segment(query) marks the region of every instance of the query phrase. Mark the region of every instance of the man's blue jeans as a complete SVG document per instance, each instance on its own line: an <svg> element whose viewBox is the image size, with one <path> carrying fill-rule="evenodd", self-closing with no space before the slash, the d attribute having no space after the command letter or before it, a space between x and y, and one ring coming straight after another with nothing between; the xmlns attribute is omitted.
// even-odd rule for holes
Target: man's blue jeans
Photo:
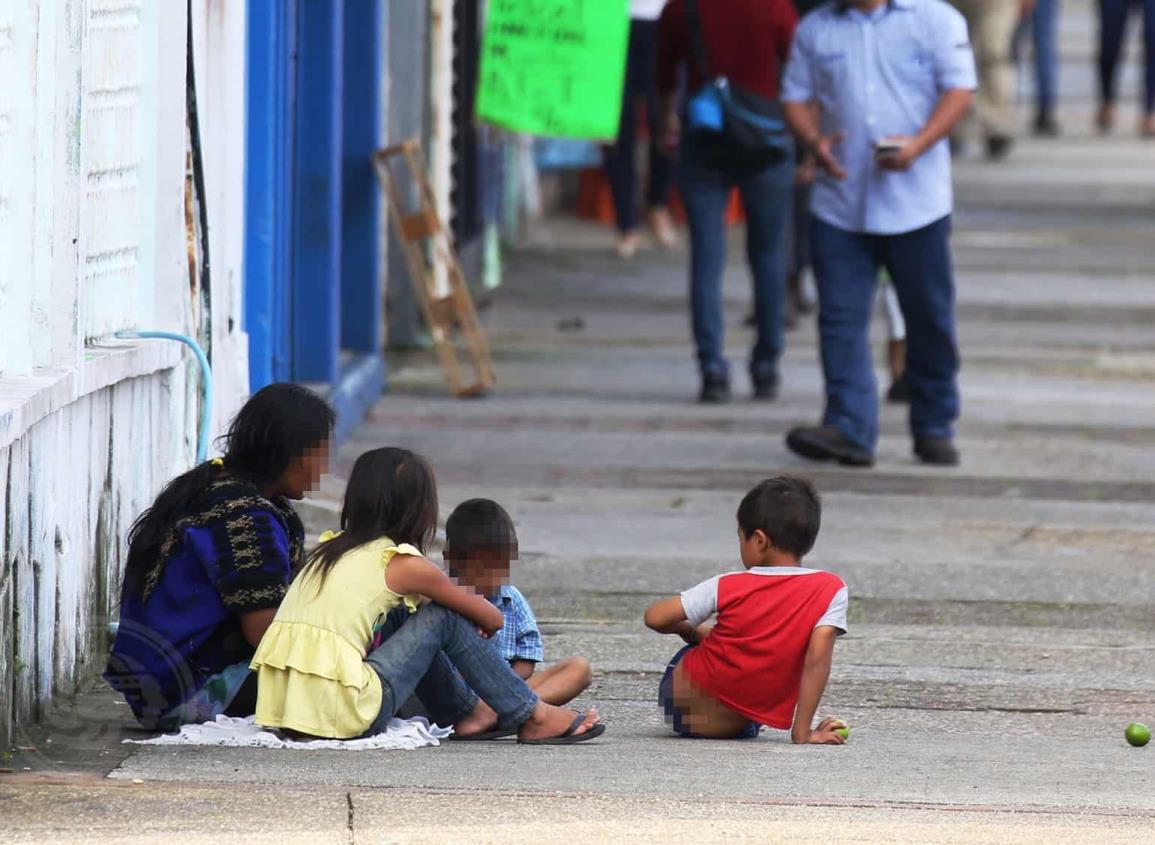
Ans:
<svg viewBox="0 0 1155 845"><path fill-rule="evenodd" d="M1060 0L1038 0L1031 16L1031 22L1037 95L1037 110L1042 115L1049 116L1053 113L1056 101L1057 79L1059 71L1056 46L1059 5Z"/></svg>
<svg viewBox="0 0 1155 845"><path fill-rule="evenodd" d="M528 720L539 699L490 644L478 634L476 626L461 615L436 604L426 604L413 614L366 659L381 679L383 696L380 714L368 733L381 732L401 705L416 691L436 724L451 725L472 711L480 696L498 715L500 725L512 728Z"/></svg>
<svg viewBox="0 0 1155 845"><path fill-rule="evenodd" d="M907 323L907 378L911 394L910 425L913 435L951 437L960 406L957 378L959 363L955 330L953 273L949 245L951 222L949 215L925 227L898 235L874 235L845 231L811 216L811 249L819 295L821 350L826 389L824 424L835 426L851 441L873 453L878 437L878 395L869 340L869 327L879 268L887 269Z"/></svg>
<svg viewBox="0 0 1155 845"><path fill-rule="evenodd" d="M775 378L784 338L786 235L790 217L794 165L792 151L782 162L748 173L721 170L707 161L691 136L685 138L681 151L679 185L689 224L691 255L690 290L692 325L699 367L704 374L728 376L729 368L725 357L722 282L727 260L725 215L732 189L739 188L746 217L748 260L753 281L757 339L750 358L750 374L756 379Z"/></svg>

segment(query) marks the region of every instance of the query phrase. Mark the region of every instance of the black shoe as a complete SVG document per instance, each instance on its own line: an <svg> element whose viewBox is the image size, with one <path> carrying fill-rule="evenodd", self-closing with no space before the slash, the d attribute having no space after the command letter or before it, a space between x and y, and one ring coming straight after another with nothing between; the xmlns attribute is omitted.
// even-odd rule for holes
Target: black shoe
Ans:
<svg viewBox="0 0 1155 845"><path fill-rule="evenodd" d="M914 453L924 463L939 466L957 466L960 461L960 456L950 437L924 436L914 436Z"/></svg>
<svg viewBox="0 0 1155 845"><path fill-rule="evenodd" d="M1058 138L1061 134L1061 129L1051 114L1039 114L1034 123L1033 133L1036 137L1045 138Z"/></svg>
<svg viewBox="0 0 1155 845"><path fill-rule="evenodd" d="M756 401L773 401L779 396L780 380L779 375L775 374L774 375L759 377L752 375L753 391L752 397Z"/></svg>
<svg viewBox="0 0 1155 845"><path fill-rule="evenodd" d="M841 465L860 467L874 466L874 458L871 453L849 440L840 430L833 426L798 427L790 431L786 439L786 444L790 450L803 457L816 461L837 460Z"/></svg>
<svg viewBox="0 0 1155 845"><path fill-rule="evenodd" d="M705 373L702 376L701 390L699 396L699 402L709 404L722 404L730 401L731 397L729 378L724 375Z"/></svg>
<svg viewBox="0 0 1155 845"><path fill-rule="evenodd" d="M906 376L903 375L893 381L886 394L886 401L890 403L899 404L905 404L910 402L910 391L908 382Z"/></svg>
<svg viewBox="0 0 1155 845"><path fill-rule="evenodd" d="M986 142L987 154L987 158L992 161L1000 161L1006 158L1010 152L1014 142L1012 138L1008 136L994 135L987 138Z"/></svg>

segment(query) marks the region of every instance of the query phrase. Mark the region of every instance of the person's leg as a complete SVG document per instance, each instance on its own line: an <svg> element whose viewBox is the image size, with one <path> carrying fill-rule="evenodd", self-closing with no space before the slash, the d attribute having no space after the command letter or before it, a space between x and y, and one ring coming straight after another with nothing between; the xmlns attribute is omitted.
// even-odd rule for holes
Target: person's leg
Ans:
<svg viewBox="0 0 1155 845"><path fill-rule="evenodd" d="M972 28L972 37L975 47L981 85L975 101L977 114L988 141L988 153L993 158L1002 158L1009 150L1009 145L1015 134L1015 71L1012 53L1014 32L1019 19L1020 7L1018 0L979 0L977 12L972 19L976 28Z"/></svg>
<svg viewBox="0 0 1155 845"><path fill-rule="evenodd" d="M662 117L657 86L658 21L634 21L633 28L637 30L638 47L637 85L639 96L643 99L649 137L648 152L648 169L645 199L651 214L651 222L655 224L655 233L663 243L668 243L673 236L672 222L668 212L673 176L673 159L662 146ZM669 228L665 237L660 227L664 225Z"/></svg>
<svg viewBox="0 0 1155 845"><path fill-rule="evenodd" d="M443 650L435 655L427 671L414 688L414 694L427 712L431 721L440 725L457 725L477 713L480 698L465 683ZM486 716L490 715L486 708L482 708Z"/></svg>
<svg viewBox="0 0 1155 845"><path fill-rule="evenodd" d="M961 155L981 126L979 116L983 107L982 102L987 95L983 67L983 46L979 38L980 4L983 0L949 0L952 4L963 16L966 22L978 81L977 87L973 95L972 106L966 115L951 132L952 155Z"/></svg>
<svg viewBox="0 0 1155 845"><path fill-rule="evenodd" d="M750 370L756 397L769 398L762 391L778 392L778 363L784 345L786 234L789 223L792 195L794 166L792 152L790 157L742 180L739 185L746 216L747 236L747 256L753 281L756 331L756 341L750 357Z"/></svg>
<svg viewBox="0 0 1155 845"><path fill-rule="evenodd" d="M887 278L881 285L885 319L887 326L887 335L889 341L906 341L906 324L896 292L892 283Z"/></svg>
<svg viewBox="0 0 1155 845"><path fill-rule="evenodd" d="M683 146L680 177L681 194L687 215L690 234L690 294L691 318L699 368L703 376L724 380L728 379L728 364L724 355L724 343L722 282L726 259L725 211L731 189L728 179L703 159L694 142L688 140Z"/></svg>
<svg viewBox="0 0 1155 845"><path fill-rule="evenodd" d="M453 676L452 668L441 662L444 652L465 678L469 686L481 693L506 724L518 724L526 720L534 708L537 698L500 657L490 643L478 635L475 627L463 617L436 604L428 604L410 616L404 625L365 659L381 678L383 697L381 715L386 720L396 712L397 707L415 692L419 683L423 683L430 698L447 699L458 691L456 681L450 681L447 676ZM470 701L475 700L474 694L468 693Z"/></svg>
<svg viewBox="0 0 1155 845"><path fill-rule="evenodd" d="M906 357L907 353L905 320L893 284L885 277L881 284L883 305L888 337L887 360L891 383L887 391L886 397L889 402L902 403L909 401L909 391L905 379Z"/></svg>
<svg viewBox="0 0 1155 845"><path fill-rule="evenodd" d="M1150 137L1155 136L1155 0L1143 0L1144 63L1145 71L1144 77L1143 110L1141 133L1145 136Z"/></svg>
<svg viewBox="0 0 1155 845"><path fill-rule="evenodd" d="M256 711L257 693L257 673L250 670L248 674L224 709L224 715L232 717L245 717L254 715Z"/></svg>
<svg viewBox="0 0 1155 845"><path fill-rule="evenodd" d="M910 393L910 427L914 437L953 438L953 424L959 415L960 401L957 380L959 361L955 329L953 272L949 243L951 220L949 216L919 230L885 238L885 263L906 318L908 351L906 372Z"/></svg>
<svg viewBox="0 0 1155 845"><path fill-rule="evenodd" d="M403 626L379 648L366 657L366 661L378 675L382 684L382 708L370 732L382 730L396 711L397 706L411 695L420 681L425 678L440 653L444 652L467 684L494 710L502 726L520 725L522 738L531 739L560 735L568 729L576 714L543 703L489 643L478 634L472 622L438 604L427 604L409 618ZM596 711L591 710L574 733L583 734L596 724Z"/></svg>
<svg viewBox="0 0 1155 845"><path fill-rule="evenodd" d="M635 106L639 96L637 62L638 37L636 32L637 22L631 22L630 34L623 85L623 93L618 135L614 144L604 149L604 168L611 187L618 233L624 237L635 232L638 226L637 211L636 134Z"/></svg>
<svg viewBox="0 0 1155 845"><path fill-rule="evenodd" d="M877 439L878 396L869 341L869 325L880 259L876 240L871 236L845 231L811 217L811 251L819 294L819 322L821 355L825 381L826 402L824 424L836 427L845 437L868 452L873 453Z"/></svg>
<svg viewBox="0 0 1155 845"><path fill-rule="evenodd" d="M797 181L793 190L792 205L793 231L793 253L790 272L787 278L788 291L794 300L794 304L799 314L809 314L815 311L817 303L816 292L813 281L808 274L812 264L810 244L810 200L812 189L812 177L804 175L803 179Z"/></svg>
<svg viewBox="0 0 1155 845"><path fill-rule="evenodd" d="M1099 128L1104 131L1109 130L1113 123L1116 83L1116 75L1128 18L1132 0L1099 0L1099 53L1098 58L1100 105L1098 120Z"/></svg>
<svg viewBox="0 0 1155 845"><path fill-rule="evenodd" d="M538 695L541 700L554 705L563 705L568 703L587 689L592 681L592 673L589 661L581 657L571 657L537 671L527 680L528 686Z"/></svg>
<svg viewBox="0 0 1155 845"><path fill-rule="evenodd" d="M1060 0L1037 0L1031 19L1034 66L1036 86L1036 129L1041 132L1052 132L1057 128L1054 119L1059 68L1056 51L1057 26Z"/></svg>
<svg viewBox="0 0 1155 845"><path fill-rule="evenodd" d="M212 720L221 715L241 717L254 715L256 707L256 675L249 668L247 660L226 667L205 679L201 687L184 702L158 718L156 724L145 725L150 729L169 731L179 730L180 726L186 724L198 724Z"/></svg>

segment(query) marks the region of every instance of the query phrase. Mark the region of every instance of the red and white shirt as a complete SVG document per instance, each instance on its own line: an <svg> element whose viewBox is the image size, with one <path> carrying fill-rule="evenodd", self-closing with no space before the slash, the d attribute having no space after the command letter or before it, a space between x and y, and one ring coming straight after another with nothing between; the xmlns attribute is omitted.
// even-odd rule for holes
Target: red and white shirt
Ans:
<svg viewBox="0 0 1155 845"><path fill-rule="evenodd" d="M799 567L754 567L748 570L716 576L681 593L681 601L688 620L696 626L716 614L716 624L704 642L687 652L681 663L695 687L751 720L777 729L791 728L806 654L813 629L822 626L835 627L840 635L847 632L848 589L841 578L829 572Z"/></svg>

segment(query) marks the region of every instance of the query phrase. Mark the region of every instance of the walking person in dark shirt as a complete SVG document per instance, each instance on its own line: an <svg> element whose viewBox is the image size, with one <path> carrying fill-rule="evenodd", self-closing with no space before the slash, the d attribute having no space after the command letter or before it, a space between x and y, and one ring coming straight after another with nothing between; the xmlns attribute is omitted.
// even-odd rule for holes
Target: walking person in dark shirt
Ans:
<svg viewBox="0 0 1155 845"><path fill-rule="evenodd" d="M786 232L789 220L794 167L792 147L777 161L750 166L734 161L721 161L695 133L681 133L678 183L688 218L690 234L690 299L693 331L701 380L700 402L724 402L730 399L730 371L724 352L722 281L726 264L725 212L732 189L739 189L747 225L747 255L754 286L756 340L748 363L756 400L775 399L779 386L778 362L783 348ZM686 70L689 93L699 91L713 79L724 77L731 86L750 92L767 101L777 101L781 68L786 60L798 15L788 0L671 0L662 14L659 38L659 90L663 98L668 142L680 135L681 113L675 95L680 71ZM709 66L707 75L696 60L691 11L698 15L700 36Z"/></svg>

